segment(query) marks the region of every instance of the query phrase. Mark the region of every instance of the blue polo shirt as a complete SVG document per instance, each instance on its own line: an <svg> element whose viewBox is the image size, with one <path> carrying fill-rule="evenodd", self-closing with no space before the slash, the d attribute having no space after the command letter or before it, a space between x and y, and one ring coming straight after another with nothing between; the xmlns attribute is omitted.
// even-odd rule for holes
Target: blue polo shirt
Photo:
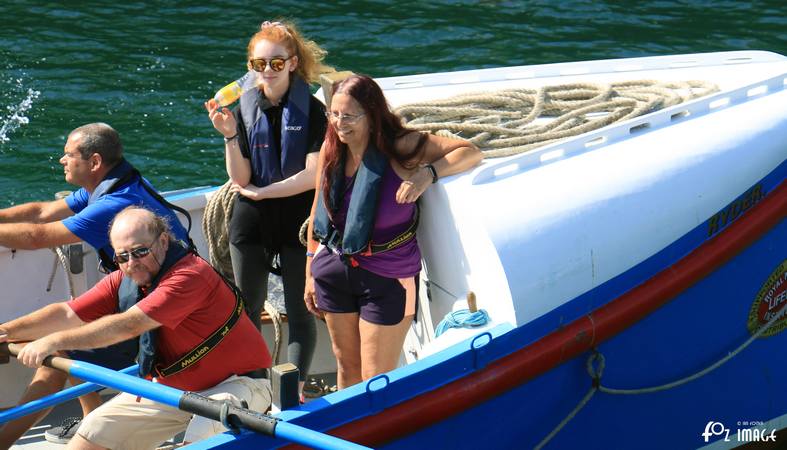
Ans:
<svg viewBox="0 0 787 450"><path fill-rule="evenodd" d="M65 227L78 237L96 249L104 249L111 258L115 255L109 240L109 224L118 212L129 206L141 206L151 210L157 214L167 218L176 238L188 243L188 234L173 211L160 203L148 193L142 185L142 181L138 178L114 192L105 195L96 200L92 204L88 204L90 195L83 187L66 197L67 206L76 214L61 221ZM107 178L114 177L114 170L108 174Z"/></svg>

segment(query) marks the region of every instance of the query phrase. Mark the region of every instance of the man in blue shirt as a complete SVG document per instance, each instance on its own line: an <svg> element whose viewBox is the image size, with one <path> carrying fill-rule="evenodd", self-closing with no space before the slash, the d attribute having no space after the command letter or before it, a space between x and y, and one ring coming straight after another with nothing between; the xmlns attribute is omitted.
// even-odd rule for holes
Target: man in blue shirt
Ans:
<svg viewBox="0 0 787 450"><path fill-rule="evenodd" d="M118 133L109 125L102 123L91 123L77 128L69 134L60 163L64 166L65 181L81 188L64 199L46 202L32 202L0 210L0 246L18 249L35 249L55 247L84 241L96 249L105 271L116 269L108 234L110 222L118 212L131 205L143 206L167 218L176 238L190 244L188 233L171 209L160 201L160 196L123 157L123 147ZM89 352L74 352L68 355L75 359L84 360L117 370L132 365L136 352L136 341ZM37 370L32 382L20 400L20 404L57 392L65 386L66 375L48 367L42 367ZM34 424L43 417L44 413L38 413L8 423L0 429L0 448L7 448ZM101 404L97 393L80 398L84 416ZM64 425L60 431L65 435L77 427ZM45 437L57 441L64 438L50 433Z"/></svg>

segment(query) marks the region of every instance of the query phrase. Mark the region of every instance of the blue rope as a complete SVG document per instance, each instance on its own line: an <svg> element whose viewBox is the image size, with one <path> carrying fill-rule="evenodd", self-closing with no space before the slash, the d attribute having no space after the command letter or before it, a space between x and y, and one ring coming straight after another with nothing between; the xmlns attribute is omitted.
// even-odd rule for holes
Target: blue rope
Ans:
<svg viewBox="0 0 787 450"><path fill-rule="evenodd" d="M457 310L446 315L442 321L438 325L435 331L435 337L438 337L450 328L461 328L459 327L469 328L484 325L490 320L488 314L483 308L473 313L472 313L467 309Z"/></svg>

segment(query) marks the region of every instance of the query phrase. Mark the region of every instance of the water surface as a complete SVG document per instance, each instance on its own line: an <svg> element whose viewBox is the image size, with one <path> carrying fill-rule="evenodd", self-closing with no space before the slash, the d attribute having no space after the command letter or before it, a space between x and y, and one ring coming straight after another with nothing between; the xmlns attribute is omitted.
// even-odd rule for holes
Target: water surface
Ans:
<svg viewBox="0 0 787 450"><path fill-rule="evenodd" d="M296 20L303 32L329 51L327 61L338 69L383 76L570 61L731 50L768 50L787 55L787 4L775 1L665 1L643 2L605 1L396 1L299 1L221 1L198 7L195 2L178 2L180 6L151 6L144 2L83 1L62 3L7 1L0 4L4 25L0 30L0 207L33 200L51 199L54 192L68 188L58 161L69 130L95 120L109 123L121 132L128 158L161 190L224 183L223 143L207 119L201 103L219 88L245 72L245 45L261 21L283 16Z"/></svg>

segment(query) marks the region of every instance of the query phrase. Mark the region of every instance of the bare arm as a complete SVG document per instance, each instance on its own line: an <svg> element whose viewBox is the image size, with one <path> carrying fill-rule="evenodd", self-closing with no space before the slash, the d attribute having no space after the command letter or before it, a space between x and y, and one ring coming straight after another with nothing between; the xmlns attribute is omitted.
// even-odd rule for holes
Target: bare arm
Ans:
<svg viewBox="0 0 787 450"><path fill-rule="evenodd" d="M46 223L58 221L74 214L67 205L65 198L53 201L47 202L35 202L27 203L3 209L0 209L0 224L5 223L16 223L20 222L29 223Z"/></svg>
<svg viewBox="0 0 787 450"><path fill-rule="evenodd" d="M481 151L473 144L468 141L437 136L428 134L424 146L423 162L433 165L439 178L463 172L477 165L483 157ZM407 203L416 201L432 182L432 175L430 170L424 166L410 171L410 178L403 182L396 194L396 198L399 203ZM413 148L417 144L419 133L410 133L397 140L396 145L398 150L406 151Z"/></svg>
<svg viewBox="0 0 787 450"><path fill-rule="evenodd" d="M268 198L280 198L293 196L315 188L315 178L317 170L318 152L313 152L306 155L306 164L303 170L284 180L269 185L264 187L258 187L251 184L244 186L237 184L233 185L232 190L240 194L253 200L260 200Z"/></svg>
<svg viewBox="0 0 787 450"><path fill-rule="evenodd" d="M225 160L226 170L233 183L239 185L247 185L251 179L251 162L243 156L241 152L238 139L236 138L225 143Z"/></svg>
<svg viewBox="0 0 787 450"><path fill-rule="evenodd" d="M473 144L467 141L432 135L428 135L425 147L425 160L433 165L436 170L439 177L443 177L461 173L477 165L483 158L481 151Z"/></svg>
<svg viewBox="0 0 787 450"><path fill-rule="evenodd" d="M9 341L28 341L40 338L49 334L63 330L80 326L84 323L65 302L61 302L48 305L40 309L29 314L0 325L0 342Z"/></svg>
<svg viewBox="0 0 787 450"><path fill-rule="evenodd" d="M245 186L251 181L251 165L248 159L244 158L240 150L238 138L235 138L225 142L225 162L228 175L233 183L241 186ZM226 138L230 138L237 135L237 123L233 114L226 108L221 108L216 101L212 99L205 103L205 107L208 111L210 119L215 129L221 133Z"/></svg>
<svg viewBox="0 0 787 450"><path fill-rule="evenodd" d="M61 221L47 223L14 223L0 224L0 246L17 249L27 249L31 250L35 249L55 247L61 245L80 242L82 240L72 233Z"/></svg>
<svg viewBox="0 0 787 450"><path fill-rule="evenodd" d="M39 367L45 358L61 350L79 350L105 347L138 336L144 332L161 326L160 324L146 315L136 305L125 312L106 316L81 326L60 331L50 334L30 343L19 353L18 358L23 364L32 367Z"/></svg>
<svg viewBox="0 0 787 450"><path fill-rule="evenodd" d="M304 300L309 311L318 317L322 317L322 312L317 308L316 301L316 294L314 286L314 280L311 271L312 256L320 244L313 239L314 223L314 218L317 204L318 196L322 194L320 187L321 183L322 170L324 163L324 152L321 148L315 170L315 174L313 182L316 188L314 198L309 217L306 239L306 251L307 253L305 271L305 285Z"/></svg>

